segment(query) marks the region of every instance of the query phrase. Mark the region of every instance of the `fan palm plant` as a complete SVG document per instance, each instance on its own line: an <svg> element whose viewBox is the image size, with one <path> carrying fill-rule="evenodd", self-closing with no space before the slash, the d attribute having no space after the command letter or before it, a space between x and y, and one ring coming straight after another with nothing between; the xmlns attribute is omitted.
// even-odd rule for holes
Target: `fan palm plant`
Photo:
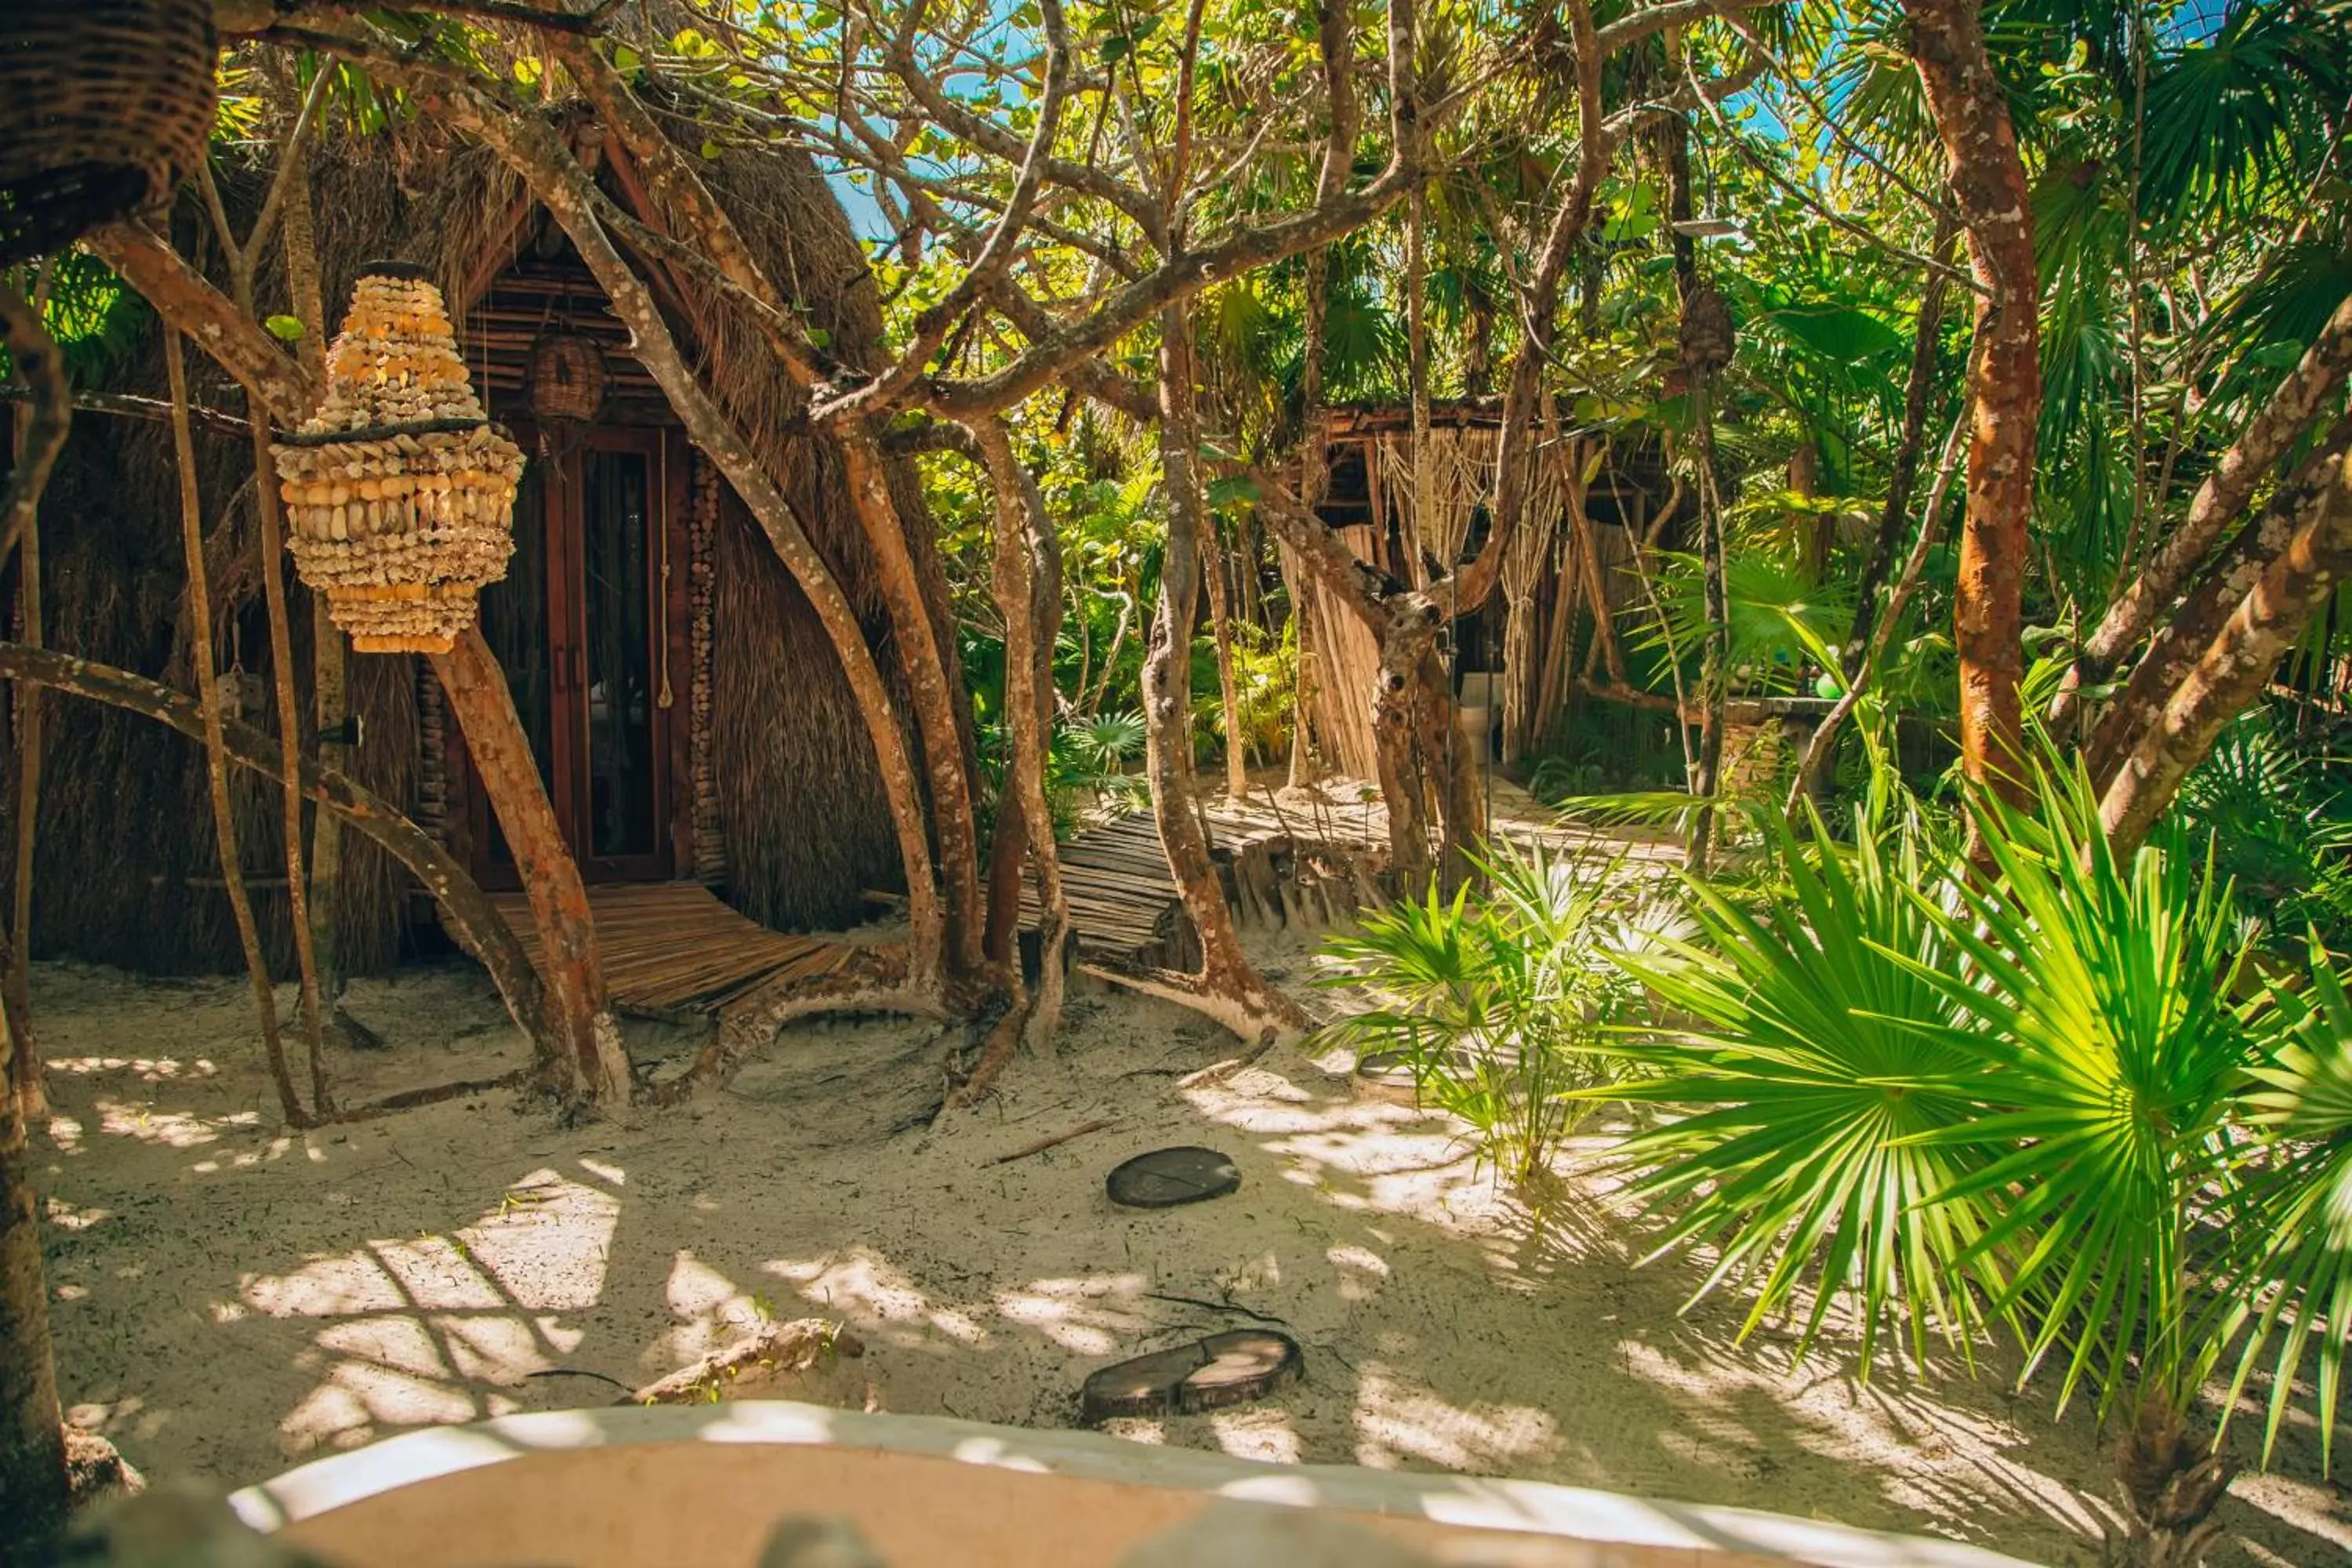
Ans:
<svg viewBox="0 0 2352 1568"><path fill-rule="evenodd" d="M1768 825L1784 869L1742 905L1693 882L1699 932L1671 962L1630 955L1622 963L1691 1021L1685 1029L1643 1031L1624 1048L1660 1076L1614 1091L1683 1110L1624 1149L1667 1226L1663 1249L1707 1245L1716 1256L1701 1291L1736 1281L1753 1296L1748 1328L1778 1312L1803 1314L1802 1351L1842 1301L1863 1323L1863 1371L1891 1331L1920 1357L1934 1330L1965 1353L1978 1329L2005 1325L2023 1348L2022 1381L2053 1368L2060 1407L2085 1390L2127 1430L2118 1458L2130 1559L2147 1564L2196 1562L2233 1466L2197 1415L2210 1376L2236 1346L2241 1387L2273 1352L2270 1432L2274 1436L2309 1340L2323 1343L2316 1410L2324 1431L2336 1415L2344 1315L2352 1301L2352 1005L2315 943L2310 973L2245 1005L2234 1000L2245 948L2229 890L2178 837L2120 859L2099 833L2094 798L2079 772L2044 771L2032 818L1988 801L1975 806L1989 867L1862 816L1851 850Z"/></svg>
<svg viewBox="0 0 2352 1568"><path fill-rule="evenodd" d="M1421 901L1404 900L1366 917L1355 933L1327 944L1325 984L1368 987L1380 1005L1344 1017L1325 1037L1367 1054L1387 1051L1412 1068L1423 1105L1461 1117L1471 1127L1480 1161L1524 1194L1549 1172L1564 1142L1587 1120L1617 1074L1612 1059L1596 1049L1602 1030L1621 1019L1634 990L1607 953L1656 941L1660 912L1638 900L1617 862L1520 855L1507 848L1483 863L1488 892L1475 901L1467 885L1447 900L1433 887Z"/></svg>

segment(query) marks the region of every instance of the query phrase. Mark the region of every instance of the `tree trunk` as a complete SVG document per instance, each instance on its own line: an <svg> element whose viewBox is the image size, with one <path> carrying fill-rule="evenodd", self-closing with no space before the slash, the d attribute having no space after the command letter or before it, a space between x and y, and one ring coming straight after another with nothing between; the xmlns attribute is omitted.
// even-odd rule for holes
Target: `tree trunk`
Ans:
<svg viewBox="0 0 2352 1568"><path fill-rule="evenodd" d="M15 1056L13 1037L0 1045L0 1568L24 1568L47 1560L47 1542L63 1523L70 1501L65 1445L49 1329L37 1205L26 1128L10 1064ZM5 1009L0 1005L0 1033L9 1033Z"/></svg>
<svg viewBox="0 0 2352 1568"><path fill-rule="evenodd" d="M1160 355L1160 445L1168 521L1160 595L1143 671L1147 768L1155 817L1171 875L1198 936L1203 957L1196 1005L1247 1040L1269 1027L1278 1035L1304 1033L1304 1014L1258 976L1242 949L1185 776L1185 725L1190 695L1190 636L1197 613L1202 495L1194 463L1198 439L1189 319L1181 306L1162 312Z"/></svg>
<svg viewBox="0 0 2352 1568"><path fill-rule="evenodd" d="M1904 0L1912 55L1946 151L1949 187L1958 205L1975 274L1988 290L1977 302L1974 412L1955 607L1955 642L1960 662L1960 759L1969 778L2021 807L2026 798L2021 745L2021 603L2042 394L2038 359L2038 285L2029 194L2005 99L1989 62L1978 0Z"/></svg>
<svg viewBox="0 0 2352 1568"><path fill-rule="evenodd" d="M307 797L383 848L412 874L439 906L448 928L460 945L483 963L513 1019L567 1081L572 1071L564 1049L546 1026L542 987L526 955L494 907L458 861L416 825L341 773L304 760L299 776ZM144 715L202 742L207 732L198 701L139 675L49 651L0 642L0 679L26 682ZM221 729L228 760L276 783L281 757L273 741L248 726L224 717Z"/></svg>
<svg viewBox="0 0 2352 1568"><path fill-rule="evenodd" d="M281 810L289 924L298 963L300 1007L308 1053L313 1113L323 1117L331 1110L323 1059L321 992L315 959L303 841L302 795L299 782L300 742L279 503L267 419L257 405L252 405L255 500L259 521L263 582L268 626L284 784Z"/></svg>
<svg viewBox="0 0 2352 1568"><path fill-rule="evenodd" d="M1227 795L1238 803L1247 793L1246 762L1234 664L1233 613L1230 584L1226 574L1227 556L1213 516L1202 519L1202 571L1209 591L1214 644L1216 647L1224 740L1224 755Z"/></svg>
<svg viewBox="0 0 2352 1568"><path fill-rule="evenodd" d="M1039 894L1040 976L1022 1031L1033 1050L1048 1050L1062 1011L1070 924L1045 773L1053 712L1052 661L1060 598L1057 542L1031 474L1019 463L1001 420L974 420L969 426L988 468L997 511L992 584L1005 627L1005 711L1009 757L1002 814L1010 810L1023 824Z"/></svg>
<svg viewBox="0 0 2352 1568"><path fill-rule="evenodd" d="M2235 609L2242 603L2269 565L2286 550L2311 510L2334 483L2336 468L2352 447L2352 417L2339 421L2317 447L2273 492L2262 511L2211 561L2134 669L2122 692L2111 700L2084 752L2084 767L2095 787L2104 790L2114 782L2117 765L2163 718L2167 704Z"/></svg>
<svg viewBox="0 0 2352 1568"><path fill-rule="evenodd" d="M877 560L883 598L889 613L920 742L946 897L946 943L950 979L970 983L979 980L982 968L982 940L985 918L979 889L977 830L955 700L961 683L950 680L938 634L924 599L903 520L898 513L879 454L862 428L836 431L854 507Z"/></svg>
<svg viewBox="0 0 2352 1568"><path fill-rule="evenodd" d="M2114 601L2084 644L2052 711L2053 728L2063 730L2074 721L2080 687L2103 683L2169 607L2262 483L2352 371L2352 298L2346 298L2298 363L2213 468L2193 497L2181 524L2153 552L2136 580Z"/></svg>
<svg viewBox="0 0 2352 1568"><path fill-rule="evenodd" d="M429 656L527 893L541 942L540 967L552 1028L568 1043L576 1089L590 1104L614 1109L627 1105L633 1082L617 1026L607 1005L593 919L580 872L563 839L500 668L477 626L458 637L449 653Z"/></svg>
<svg viewBox="0 0 2352 1568"><path fill-rule="evenodd" d="M177 331L165 331L165 357L173 409L173 433L180 488L183 548L188 574L192 664L205 718L205 752L216 850L226 894L231 904L259 1016L268 1068L287 1121L297 1128L310 1124L288 1069L269 970L242 875L241 859L227 780L219 690L212 650L213 621L206 574L199 492L192 436L186 412L188 397L184 363Z"/></svg>
<svg viewBox="0 0 2352 1568"><path fill-rule="evenodd" d="M298 358L310 375L323 383L326 316L318 264L307 142L294 151L282 174L286 182L281 234L283 258L293 311L303 331L296 345ZM341 824L335 813L317 812L311 828L308 887L311 946L321 1005L330 1021L336 1016L344 986L337 932L341 887ZM339 628L334 626L323 595L310 595L314 717L317 753L323 767L347 771L351 748L340 739L348 721L346 647Z"/></svg>
<svg viewBox="0 0 2352 1568"><path fill-rule="evenodd" d="M2312 495L2284 551L2271 561L2177 688L2168 695L2160 717L2139 732L2101 798L2101 819L2118 855L2129 855L2174 800L2182 779L2205 757L2221 729L2263 692L2284 656L2300 640L2311 621L2352 568L2352 459L2332 458L2326 488Z"/></svg>
<svg viewBox="0 0 2352 1568"><path fill-rule="evenodd" d="M70 425L72 395L60 355L43 325L40 304L0 287L0 342L5 342L16 375L35 390L30 416L18 425L5 510L6 535L17 541L21 615L26 640L38 646L43 626L38 502ZM8 1010L15 1086L25 1119L37 1121L47 1114L44 1071L33 1023L29 981L35 862L43 753L40 697L37 687L18 686L15 692L17 768L12 910L8 924L5 975L0 975L0 999Z"/></svg>

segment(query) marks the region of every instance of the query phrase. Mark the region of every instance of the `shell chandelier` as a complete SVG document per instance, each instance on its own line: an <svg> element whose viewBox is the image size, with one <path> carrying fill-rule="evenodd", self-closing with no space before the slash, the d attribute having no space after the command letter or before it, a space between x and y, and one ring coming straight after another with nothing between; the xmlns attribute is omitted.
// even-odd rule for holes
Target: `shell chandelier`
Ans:
<svg viewBox="0 0 2352 1568"><path fill-rule="evenodd" d="M512 550L512 508L524 461L520 449L486 418L457 346L442 297L423 268L376 262L360 278L350 310L329 353L326 401L297 432L280 438L273 448L290 524L289 544L303 583L326 595L331 617L362 652L446 652L475 620L478 588L503 576Z"/></svg>

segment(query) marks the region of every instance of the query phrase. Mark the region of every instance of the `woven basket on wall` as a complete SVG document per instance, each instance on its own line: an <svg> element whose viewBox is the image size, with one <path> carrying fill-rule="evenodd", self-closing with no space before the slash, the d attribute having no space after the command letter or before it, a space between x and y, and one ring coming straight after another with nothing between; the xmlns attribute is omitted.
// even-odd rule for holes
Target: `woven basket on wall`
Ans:
<svg viewBox="0 0 2352 1568"><path fill-rule="evenodd" d="M531 345L527 374L527 403L534 416L543 420L592 424L602 411L608 379L601 350L592 340L575 332L557 331L541 334Z"/></svg>
<svg viewBox="0 0 2352 1568"><path fill-rule="evenodd" d="M478 586L502 577L512 549L511 510L524 459L519 448L486 419L456 345L441 296L423 268L376 262L357 285L351 310L329 353L327 398L316 415L273 448L290 524L289 546L303 581L327 595L330 616L362 652L446 652L475 619Z"/></svg>
<svg viewBox="0 0 2352 1568"><path fill-rule="evenodd" d="M58 251L98 224L167 205L180 181L204 156L215 110L213 0L0 0L0 267Z"/></svg>

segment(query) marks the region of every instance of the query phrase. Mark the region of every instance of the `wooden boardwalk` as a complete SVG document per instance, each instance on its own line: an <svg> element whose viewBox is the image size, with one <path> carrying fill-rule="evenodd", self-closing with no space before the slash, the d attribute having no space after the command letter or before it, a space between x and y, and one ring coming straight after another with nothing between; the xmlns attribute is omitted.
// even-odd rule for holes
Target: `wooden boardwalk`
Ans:
<svg viewBox="0 0 2352 1568"><path fill-rule="evenodd" d="M615 1006L651 1014L713 1013L772 981L801 982L831 973L856 950L850 944L814 936L786 934L768 930L722 903L708 888L694 882L594 885L588 890L608 994ZM525 897L520 891L493 895L493 900L535 964L539 956L539 939Z"/></svg>
<svg viewBox="0 0 2352 1568"><path fill-rule="evenodd" d="M759 992L831 975L861 949L839 940L772 931L732 910L698 882L596 885L588 890L608 993L615 1006L652 1015L717 1014ZM1306 790L1253 791L1243 801L1213 798L1200 808L1229 901L1244 927L1322 927L1380 900L1389 824L1376 794L1352 779L1333 779ZM1153 816L1146 811L1090 824L1060 849L1064 879L1082 958L1122 967L1192 968L1199 963L1198 945L1168 869ZM1556 853L1596 846L1643 859L1674 853L1667 847L1560 825L1523 792L1497 782L1490 805L1495 836ZM535 964L540 942L523 893L493 894L493 900ZM1024 887L1024 923L1034 931L1038 910L1033 886Z"/></svg>
<svg viewBox="0 0 2352 1568"><path fill-rule="evenodd" d="M1375 790L1341 777L1303 790L1252 791L1242 802L1220 797L1202 803L1202 813L1230 903L1243 926L1325 926L1382 897L1379 876L1386 859L1388 820ZM1060 848L1063 876L1082 958L1116 964L1189 969L1198 963L1198 950L1164 858L1154 818L1147 811L1090 825ZM1497 837L1558 853L1597 847L1644 860L1674 854L1670 847L1560 824L1526 792L1497 781L1492 795L1490 828ZM1038 912L1033 887L1024 889L1024 923L1034 930Z"/></svg>

